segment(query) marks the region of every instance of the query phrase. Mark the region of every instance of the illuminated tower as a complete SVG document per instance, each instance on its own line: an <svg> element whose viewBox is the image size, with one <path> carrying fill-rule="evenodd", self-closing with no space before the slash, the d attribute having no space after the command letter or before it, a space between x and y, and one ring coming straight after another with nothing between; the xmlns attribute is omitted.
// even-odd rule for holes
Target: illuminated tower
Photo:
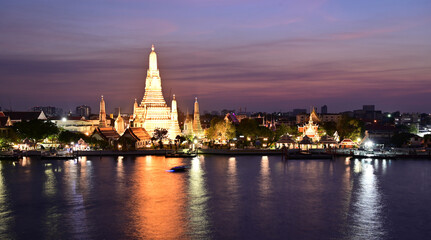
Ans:
<svg viewBox="0 0 431 240"><path fill-rule="evenodd" d="M175 98L175 94L174 93L171 107L172 110L171 115L171 131L169 134L171 139L177 138L176 137L177 135L181 135L181 131L179 127L178 120L177 103Z"/></svg>
<svg viewBox="0 0 431 240"><path fill-rule="evenodd" d="M144 96L139 106L135 102L134 109L133 127L140 127L145 129L150 136L152 136L155 129L159 128L168 130L168 137L173 140L179 132L178 120L176 106L176 101L174 98L173 105L175 104L175 114L167 105L163 96L162 92L161 79L158 67L157 66L157 55L154 49L154 45L153 44L149 58L149 67L147 73Z"/></svg>
<svg viewBox="0 0 431 240"><path fill-rule="evenodd" d="M105 127L107 126L106 121L106 115L105 106L105 102L103 98L103 94L101 97L100 105L99 122L99 127Z"/></svg>
<svg viewBox="0 0 431 240"><path fill-rule="evenodd" d="M133 110L133 117L136 117L136 110L138 107L137 100L135 97L135 100Z"/></svg>
<svg viewBox="0 0 431 240"><path fill-rule="evenodd" d="M119 107L118 115L115 121L114 126L117 132L117 133L121 135L124 131L125 130L124 127L124 121L122 117L121 116L120 109Z"/></svg>
<svg viewBox="0 0 431 240"><path fill-rule="evenodd" d="M195 99L194 108L193 128L193 132L198 138L203 137L203 131L201 126L199 110L199 105L196 97Z"/></svg>

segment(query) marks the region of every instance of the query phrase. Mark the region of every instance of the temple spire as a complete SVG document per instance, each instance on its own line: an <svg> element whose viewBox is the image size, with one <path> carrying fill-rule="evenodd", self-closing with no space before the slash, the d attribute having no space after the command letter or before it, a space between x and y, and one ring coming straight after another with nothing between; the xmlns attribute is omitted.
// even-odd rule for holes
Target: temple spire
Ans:
<svg viewBox="0 0 431 240"><path fill-rule="evenodd" d="M114 126L116 130L119 134L122 134L124 131L124 121L122 117L121 118L120 108L119 106L119 108L118 115L115 121Z"/></svg>
<svg viewBox="0 0 431 240"><path fill-rule="evenodd" d="M100 104L99 121L99 127L106 127L106 119L105 102L102 94Z"/></svg>
<svg viewBox="0 0 431 240"><path fill-rule="evenodd" d="M150 53L149 60L149 70L151 71L155 71L159 70L157 68L157 55L155 51L154 51L155 49L153 44L152 46L152 52Z"/></svg>
<svg viewBox="0 0 431 240"><path fill-rule="evenodd" d="M197 102L197 97L195 97L194 110L193 127L193 133L199 138L203 137L203 130L201 126L200 120L199 105L198 100Z"/></svg>

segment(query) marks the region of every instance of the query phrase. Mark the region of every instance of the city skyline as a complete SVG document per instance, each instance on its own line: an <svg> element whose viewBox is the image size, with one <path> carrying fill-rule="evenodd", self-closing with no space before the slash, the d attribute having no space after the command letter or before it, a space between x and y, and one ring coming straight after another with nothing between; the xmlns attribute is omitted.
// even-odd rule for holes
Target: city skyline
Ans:
<svg viewBox="0 0 431 240"><path fill-rule="evenodd" d="M429 13L431 3L424 1L390 1L346 3L342 1L305 1L298 3L291 1L273 1L262 3L255 1L210 1L203 3L196 1L111 1L106 2L68 1L44 1L0 2L0 31L0 43L3 47L0 53L0 107L26 110L35 106L55 106L68 110L84 104L96 109L101 94L105 97L108 113L118 107L130 113L134 99L142 100L145 87L145 77L150 47L153 42L157 48L165 98L169 101L169 94L175 94L181 111L191 110L194 97L198 97L202 111L246 108L250 111L285 112L298 108L327 105L330 113L358 109L367 104L373 104L382 111L430 112L429 97L431 93L431 30L427 28L431 20Z"/></svg>

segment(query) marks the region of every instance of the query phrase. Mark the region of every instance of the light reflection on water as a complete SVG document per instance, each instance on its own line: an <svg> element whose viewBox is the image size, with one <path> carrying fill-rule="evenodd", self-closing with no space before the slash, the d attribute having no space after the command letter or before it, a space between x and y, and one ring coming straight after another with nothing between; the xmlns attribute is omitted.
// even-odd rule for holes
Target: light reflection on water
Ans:
<svg viewBox="0 0 431 240"><path fill-rule="evenodd" d="M208 207L208 196L206 183L204 173L201 166L204 164L205 160L203 156L199 157L196 157L191 160L191 168L189 173L188 186L189 184L188 195L188 203L189 201L188 207L190 234L194 236L194 238L201 239L207 238L210 233L209 222L207 211Z"/></svg>
<svg viewBox="0 0 431 240"><path fill-rule="evenodd" d="M375 167L377 170L378 160L373 161L372 159L364 159L362 162L355 161L355 164L361 164L361 172L358 181L358 188L356 194L357 199L354 203L353 226L351 235L352 239L382 239L384 233L383 228L383 221L381 217L382 211L381 213L382 204L375 173Z"/></svg>
<svg viewBox="0 0 431 240"><path fill-rule="evenodd" d="M44 161L26 158L17 163L5 161L0 163L0 239L205 239L267 239L382 239L407 238L413 232L416 239L426 238L427 229L431 229L431 221L416 220L415 216L431 216L431 210L423 203L431 201L431 161L400 161L344 158L333 161L290 160L284 163L279 157L257 156L238 156L234 157L200 156L192 159L166 158L158 156L138 157L83 157L69 161ZM176 165L190 165L189 172L171 173L164 171Z"/></svg>

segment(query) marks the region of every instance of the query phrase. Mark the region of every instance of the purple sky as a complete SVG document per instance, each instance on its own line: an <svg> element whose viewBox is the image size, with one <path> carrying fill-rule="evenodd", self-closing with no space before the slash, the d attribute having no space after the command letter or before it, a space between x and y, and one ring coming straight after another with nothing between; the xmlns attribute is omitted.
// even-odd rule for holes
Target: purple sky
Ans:
<svg viewBox="0 0 431 240"><path fill-rule="evenodd" d="M0 105L3 109L12 106L14 110L25 110L38 105L58 106L68 110L82 104L90 105L97 113L100 95L104 94L108 112L119 106L125 111L131 111L134 98L143 99L150 44L155 43L164 92L167 101L169 92L176 94L180 109L191 111L195 95L199 98L201 110L237 109L246 107L251 111L288 111L294 108L328 105L330 112L358 109L364 104L375 104L377 109L386 111L431 112L431 0L379 0L347 1L303 0L299 1L191 0L183 1L141 0L0 0Z"/></svg>

